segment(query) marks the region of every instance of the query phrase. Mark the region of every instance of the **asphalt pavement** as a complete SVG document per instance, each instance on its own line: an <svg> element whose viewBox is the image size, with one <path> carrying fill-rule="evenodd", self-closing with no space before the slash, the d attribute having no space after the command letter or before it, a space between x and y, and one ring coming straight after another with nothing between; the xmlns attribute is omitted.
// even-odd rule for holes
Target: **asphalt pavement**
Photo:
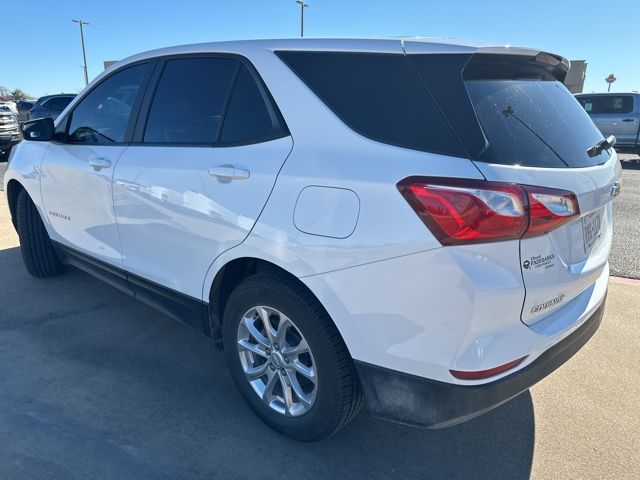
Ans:
<svg viewBox="0 0 640 480"><path fill-rule="evenodd" d="M614 200L613 206L614 224L614 233L612 251L610 257L610 271L611 275L637 279L640 278L640 157L636 155L621 155L623 168L622 187L620 196Z"/></svg>

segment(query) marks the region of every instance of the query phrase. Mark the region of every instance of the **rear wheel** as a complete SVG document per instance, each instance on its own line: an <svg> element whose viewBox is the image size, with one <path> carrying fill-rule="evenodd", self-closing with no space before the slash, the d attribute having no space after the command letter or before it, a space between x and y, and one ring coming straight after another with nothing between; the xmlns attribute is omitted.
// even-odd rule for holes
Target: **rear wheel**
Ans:
<svg viewBox="0 0 640 480"><path fill-rule="evenodd" d="M64 271L64 267L59 258L50 239L36 206L24 189L18 194L16 215L17 219L17 227L23 260L27 270L32 276L43 278L52 277L60 274Z"/></svg>
<svg viewBox="0 0 640 480"><path fill-rule="evenodd" d="M232 293L225 309L223 327L225 357L233 378L245 400L258 416L273 428L298 440L315 441L331 435L348 423L360 409L363 400L354 366L344 343L331 319L313 296L295 280L278 274L262 273L244 280Z"/></svg>

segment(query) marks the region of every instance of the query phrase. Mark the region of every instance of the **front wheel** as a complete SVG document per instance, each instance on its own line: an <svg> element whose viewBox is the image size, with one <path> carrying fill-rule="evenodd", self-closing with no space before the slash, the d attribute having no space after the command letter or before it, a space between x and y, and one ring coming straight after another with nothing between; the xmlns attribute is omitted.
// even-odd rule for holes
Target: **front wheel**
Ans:
<svg viewBox="0 0 640 480"><path fill-rule="evenodd" d="M17 227L23 260L27 270L32 276L43 278L52 277L60 274L64 271L64 267L59 258L43 223L37 208L26 191L22 190L18 195L16 213Z"/></svg>
<svg viewBox="0 0 640 480"><path fill-rule="evenodd" d="M331 435L348 423L360 409L363 400L354 366L344 343L331 319L310 292L295 280L278 274L260 273L245 280L232 292L224 312L223 331L225 357L232 376L243 397L258 416L273 428L298 440L315 441Z"/></svg>

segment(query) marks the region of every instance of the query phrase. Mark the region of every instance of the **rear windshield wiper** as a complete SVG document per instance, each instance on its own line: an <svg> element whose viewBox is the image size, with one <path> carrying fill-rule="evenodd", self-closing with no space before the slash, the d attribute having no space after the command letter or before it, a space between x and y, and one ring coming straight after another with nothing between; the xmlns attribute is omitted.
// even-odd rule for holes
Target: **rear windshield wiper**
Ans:
<svg viewBox="0 0 640 480"><path fill-rule="evenodd" d="M611 148L615 145L616 141L616 137L612 135L604 139L603 139L587 150L587 154L591 157L595 157L599 155L603 150L607 150Z"/></svg>
<svg viewBox="0 0 640 480"><path fill-rule="evenodd" d="M505 117L511 116L523 126L553 152L556 156L565 166L569 167L569 165L550 144L547 142L530 127L522 120L515 114L515 112L511 106L506 106L508 107L504 110L502 112Z"/></svg>

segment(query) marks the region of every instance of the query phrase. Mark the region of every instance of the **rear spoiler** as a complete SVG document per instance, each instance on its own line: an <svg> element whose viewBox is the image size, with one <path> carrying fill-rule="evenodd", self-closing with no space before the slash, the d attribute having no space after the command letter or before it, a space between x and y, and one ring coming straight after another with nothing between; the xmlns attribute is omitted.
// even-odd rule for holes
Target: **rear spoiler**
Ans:
<svg viewBox="0 0 640 480"><path fill-rule="evenodd" d="M479 48L469 59L463 70L463 80L514 80L521 79L554 80L564 83L570 64L568 60L558 55L529 49L504 47Z"/></svg>

